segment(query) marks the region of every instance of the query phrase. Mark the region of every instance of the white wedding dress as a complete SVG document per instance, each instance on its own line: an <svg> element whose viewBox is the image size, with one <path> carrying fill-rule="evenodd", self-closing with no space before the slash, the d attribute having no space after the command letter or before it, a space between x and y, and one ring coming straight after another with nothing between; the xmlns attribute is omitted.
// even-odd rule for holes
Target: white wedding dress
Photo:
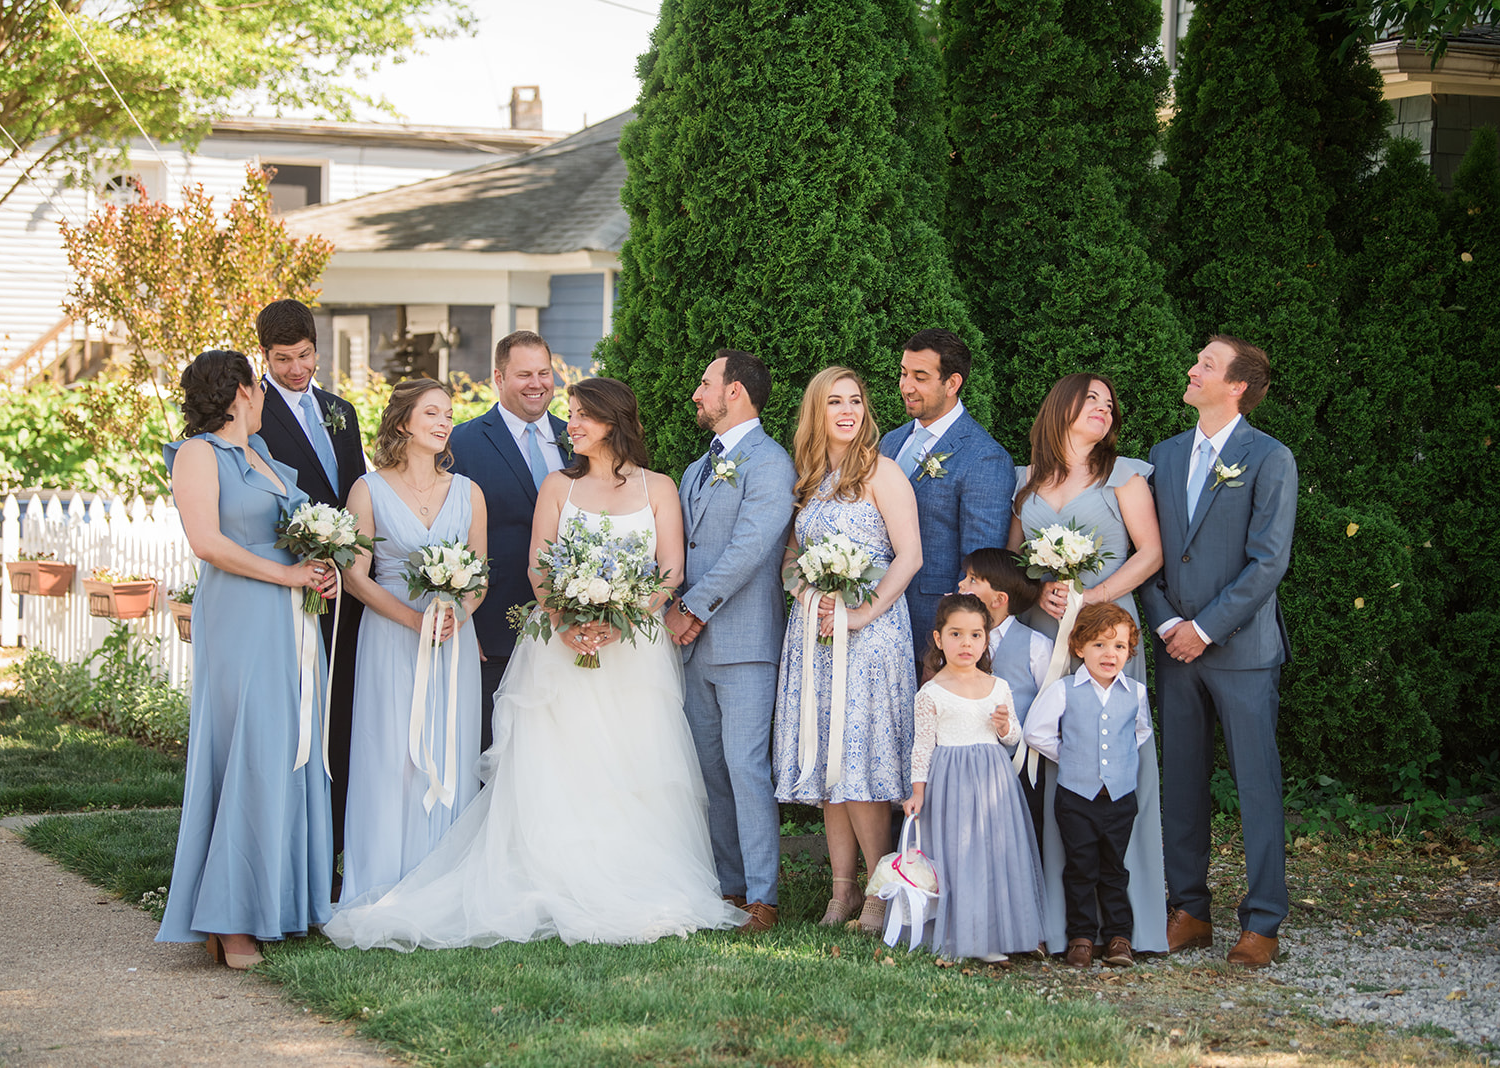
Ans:
<svg viewBox="0 0 1500 1068"><path fill-rule="evenodd" d="M493 746L480 757L485 788L426 859L385 894L375 891L338 909L323 932L340 947L410 949L492 945L557 937L566 942L641 943L706 928L735 928L748 918L721 899L709 839L705 788L683 708L683 675L678 651L661 628L655 640L619 641L599 650L599 669L578 668L563 642L520 639L495 698ZM645 529L655 550L655 519L649 508L611 518L616 533ZM559 527L576 514L595 525L600 517L566 502Z"/></svg>

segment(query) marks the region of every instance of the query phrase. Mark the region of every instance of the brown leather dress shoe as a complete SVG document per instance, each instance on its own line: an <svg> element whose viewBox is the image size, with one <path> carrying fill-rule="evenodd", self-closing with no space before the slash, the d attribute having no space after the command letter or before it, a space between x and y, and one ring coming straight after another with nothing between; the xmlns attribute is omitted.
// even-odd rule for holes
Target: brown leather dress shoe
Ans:
<svg viewBox="0 0 1500 1068"><path fill-rule="evenodd" d="M761 902L752 902L744 906L750 917L748 921L738 929L743 933L762 933L770 930L777 925L779 918L778 907Z"/></svg>
<svg viewBox="0 0 1500 1068"><path fill-rule="evenodd" d="M1268 937L1244 929L1241 933L1237 942L1226 956L1229 963L1249 968L1259 968L1269 965L1278 955L1278 938Z"/></svg>
<svg viewBox="0 0 1500 1068"><path fill-rule="evenodd" d="M1065 963L1075 968L1084 969L1090 967L1094 958L1094 945L1091 940L1084 938L1076 938L1069 941L1065 956Z"/></svg>
<svg viewBox="0 0 1500 1068"><path fill-rule="evenodd" d="M1128 939L1122 936L1115 936L1109 940L1103 955L1104 964L1114 967L1129 967L1135 965L1131 945Z"/></svg>
<svg viewBox="0 0 1500 1068"><path fill-rule="evenodd" d="M1212 924L1195 918L1181 908L1170 911L1167 923L1167 937L1169 954L1193 948L1205 948L1212 945L1213 937Z"/></svg>

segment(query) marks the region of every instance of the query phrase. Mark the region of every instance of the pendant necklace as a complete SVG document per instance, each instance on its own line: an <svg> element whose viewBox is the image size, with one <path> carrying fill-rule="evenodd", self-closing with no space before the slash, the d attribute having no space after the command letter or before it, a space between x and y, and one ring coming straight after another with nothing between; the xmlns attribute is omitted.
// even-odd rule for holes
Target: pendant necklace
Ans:
<svg viewBox="0 0 1500 1068"><path fill-rule="evenodd" d="M401 477L402 480L412 492L417 501L421 516L427 516L429 513L428 501L437 483L437 479L428 487L427 494L425 498L417 489L413 483L406 478L404 474Z"/></svg>

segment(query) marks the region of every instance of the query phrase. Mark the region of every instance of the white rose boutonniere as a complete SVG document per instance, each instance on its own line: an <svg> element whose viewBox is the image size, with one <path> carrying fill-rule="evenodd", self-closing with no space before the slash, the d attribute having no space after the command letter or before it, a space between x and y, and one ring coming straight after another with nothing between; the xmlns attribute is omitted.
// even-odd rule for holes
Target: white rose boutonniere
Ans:
<svg viewBox="0 0 1500 1068"><path fill-rule="evenodd" d="M948 473L942 463L952 456L952 452L940 453L929 453L918 461L918 472L916 481L920 482L923 478L940 479Z"/></svg>
<svg viewBox="0 0 1500 1068"><path fill-rule="evenodd" d="M711 477L709 482L710 486L722 481L736 488L739 475L738 465L746 460L742 453L730 458L719 458L711 460Z"/></svg>
<svg viewBox="0 0 1500 1068"><path fill-rule="evenodd" d="M1245 470L1243 465L1226 466L1221 460L1216 459L1214 466L1215 481L1210 489L1215 491L1221 484L1236 489L1244 484L1239 478Z"/></svg>
<svg viewBox="0 0 1500 1068"><path fill-rule="evenodd" d="M573 448L571 440L566 429L566 427L556 432L554 440L556 445L565 458L571 459L573 452Z"/></svg>
<svg viewBox="0 0 1500 1068"><path fill-rule="evenodd" d="M346 417L344 411L336 405L332 405L324 415L320 422L331 434L343 431L347 425Z"/></svg>

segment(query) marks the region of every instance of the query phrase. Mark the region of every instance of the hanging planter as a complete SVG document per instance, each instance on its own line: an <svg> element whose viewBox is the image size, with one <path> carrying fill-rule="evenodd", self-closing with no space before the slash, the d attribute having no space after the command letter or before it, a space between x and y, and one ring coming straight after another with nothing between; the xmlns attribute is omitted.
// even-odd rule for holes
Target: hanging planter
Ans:
<svg viewBox="0 0 1500 1068"><path fill-rule="evenodd" d="M167 603L167 607L172 617L179 639L186 643L191 643L191 625L192 601L196 586L194 582L170 593Z"/></svg>
<svg viewBox="0 0 1500 1068"><path fill-rule="evenodd" d="M17 594L56 597L64 596L70 591L76 571L76 565L60 563L50 559L23 559L19 561L6 562L6 567L9 573L12 591Z"/></svg>
<svg viewBox="0 0 1500 1068"><path fill-rule="evenodd" d="M81 580L88 602L89 615L99 617L125 620L143 617L155 608L158 585L156 580L137 576L119 576L105 569L96 569L93 578Z"/></svg>

